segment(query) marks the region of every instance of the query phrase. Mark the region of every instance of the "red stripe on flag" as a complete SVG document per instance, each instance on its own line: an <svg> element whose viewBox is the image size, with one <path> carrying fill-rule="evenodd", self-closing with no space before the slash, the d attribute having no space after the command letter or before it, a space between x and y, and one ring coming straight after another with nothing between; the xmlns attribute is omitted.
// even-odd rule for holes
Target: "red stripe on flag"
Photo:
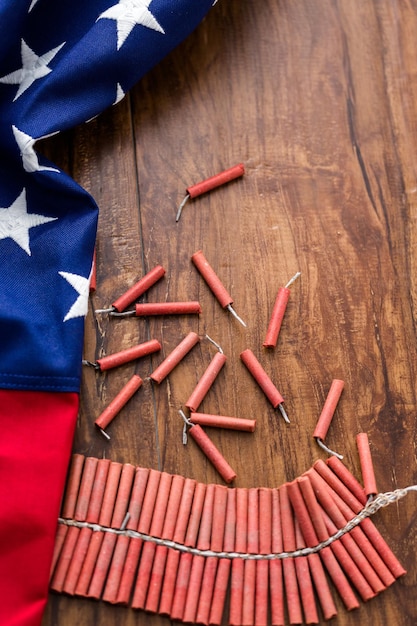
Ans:
<svg viewBox="0 0 417 626"><path fill-rule="evenodd" d="M0 390L0 624L11 626L36 626L40 624L47 599L50 568L59 512L72 445L79 400L76 393L55 393Z"/></svg>

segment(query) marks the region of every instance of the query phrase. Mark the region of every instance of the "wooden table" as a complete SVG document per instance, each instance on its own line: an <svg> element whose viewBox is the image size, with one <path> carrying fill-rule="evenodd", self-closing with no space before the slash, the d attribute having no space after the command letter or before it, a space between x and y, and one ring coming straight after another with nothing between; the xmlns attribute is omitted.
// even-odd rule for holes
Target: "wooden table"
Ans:
<svg viewBox="0 0 417 626"><path fill-rule="evenodd" d="M219 343L229 360L200 407L205 412L258 419L254 434L210 430L210 436L237 473L236 487L276 487L299 476L319 458L328 458L311 437L332 380L344 379L345 387L327 437L328 445L343 454L346 465L360 478L356 433L368 432L379 491L416 484L416 433L417 213L417 0L310 0L276 1L222 0L187 40L143 79L123 101L88 124L44 143L44 153L65 169L93 195L100 208L97 244L97 283L86 324L85 359L93 360L150 338L161 340L163 352L104 374L85 368L81 394L81 409L74 447L76 452L176 473L207 483L223 482L193 441L182 445L182 422L178 413L216 350L205 338L206 333ZM417 624L416 496L410 495L376 514L372 519L409 573L380 595L349 614L335 592L338 615L332 622L345 626L361 623L406 626ZM159 263L166 269L166 276L149 291L148 301L200 300L203 312L200 316L116 319L93 311L108 305L146 272ZM169 619L99 602L51 594L43 626L169 624ZM160 386L147 381L109 428L110 442L94 428L94 420L134 372L145 378L191 329L203 340ZM234 307L248 326L244 327L220 306L190 261L191 255L201 248L234 298ZM289 426L268 402L239 359L241 351L251 348L285 398ZM189 185L239 162L245 163L246 176L186 204L178 223L175 212ZM294 283L277 348L267 350L262 345L276 292L299 270L302 276Z"/></svg>

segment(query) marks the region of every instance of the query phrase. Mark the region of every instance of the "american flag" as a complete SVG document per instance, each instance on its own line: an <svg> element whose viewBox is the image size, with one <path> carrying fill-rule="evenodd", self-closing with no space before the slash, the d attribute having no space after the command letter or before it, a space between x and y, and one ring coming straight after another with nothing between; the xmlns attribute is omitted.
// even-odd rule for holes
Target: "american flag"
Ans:
<svg viewBox="0 0 417 626"><path fill-rule="evenodd" d="M36 152L36 141L89 120L119 101L140 78L193 30L213 5L213 0L0 0L0 256L2 268L0 306L0 409L1 415L0 460L0 622L3 626L33 626L40 623L47 596L49 572L58 515L78 408L84 324L87 307L98 210L94 199L65 173Z"/></svg>

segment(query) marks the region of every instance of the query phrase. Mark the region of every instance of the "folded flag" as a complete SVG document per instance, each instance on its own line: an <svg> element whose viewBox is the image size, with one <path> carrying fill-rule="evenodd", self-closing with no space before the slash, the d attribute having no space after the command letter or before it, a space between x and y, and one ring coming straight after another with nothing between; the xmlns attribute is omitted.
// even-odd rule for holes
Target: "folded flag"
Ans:
<svg viewBox="0 0 417 626"><path fill-rule="evenodd" d="M35 151L36 141L89 120L120 100L139 79L193 30L213 5L213 0L56 0L0 0L0 258L2 270L0 301L0 413L2 436L0 440L0 625L5 626L35 626L40 623L47 598L49 571L59 509L71 448L78 407L84 327L97 223L97 207L93 198L66 174Z"/></svg>

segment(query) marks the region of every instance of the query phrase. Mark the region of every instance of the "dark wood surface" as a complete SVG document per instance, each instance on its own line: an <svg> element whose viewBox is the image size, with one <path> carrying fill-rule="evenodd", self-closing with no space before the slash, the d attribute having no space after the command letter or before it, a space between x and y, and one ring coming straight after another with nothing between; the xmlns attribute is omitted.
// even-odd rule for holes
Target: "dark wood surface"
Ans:
<svg viewBox="0 0 417 626"><path fill-rule="evenodd" d="M275 487L300 475L324 454L311 437L332 379L344 379L345 387L327 438L328 445L342 453L353 474L361 476L354 436L364 430L369 436L379 490L386 491L416 483L417 257L417 0L310 0L276 1L222 0L186 41L143 79L123 101L83 127L44 142L43 152L73 175L97 200L100 210L97 244L97 285L86 324L85 359L93 360L152 337L163 343L163 353L105 374L85 368L81 396L81 409L74 447L77 452L177 473L205 482L223 482L192 441L182 446L182 423L178 413L213 355L214 347L205 339L161 385L146 384L111 425L109 443L94 429L94 420L134 372L145 378L190 329L210 336L221 345L229 360L200 407L203 412L257 418L255 434L211 430L210 435L237 473L236 487ZM417 622L417 500L410 495L376 514L373 520L407 570L407 575L377 597L348 614L335 592L338 626L366 623L384 626L414 626ZM148 300L200 300L204 312L198 318L110 319L93 311L110 303L154 265L163 264L167 275L148 293ZM43 626L134 625L164 626L170 620L103 603L51 594ZM266 399L240 361L239 353L252 348L283 395L291 423L287 426ZM235 309L248 325L246 329L221 308L189 260L201 248L234 298ZM178 224L175 212L189 185L241 161L246 165L245 177L188 203ZM299 270L302 277L294 284L277 348L267 351L262 344L277 289Z"/></svg>

